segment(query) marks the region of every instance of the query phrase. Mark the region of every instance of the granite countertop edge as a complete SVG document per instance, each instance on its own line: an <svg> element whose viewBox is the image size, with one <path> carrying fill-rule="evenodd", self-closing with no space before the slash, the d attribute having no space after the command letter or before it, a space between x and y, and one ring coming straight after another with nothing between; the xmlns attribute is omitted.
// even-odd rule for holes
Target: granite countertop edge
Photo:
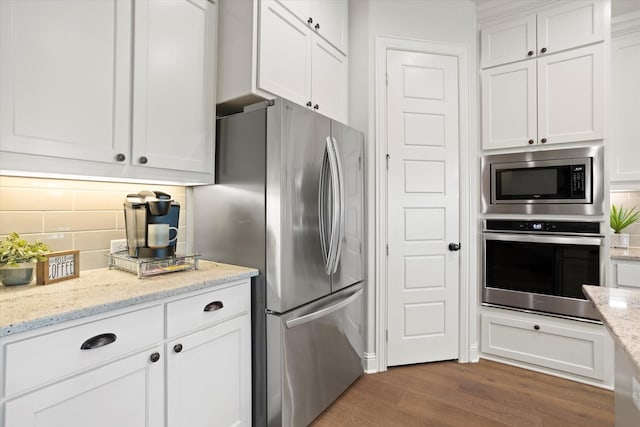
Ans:
<svg viewBox="0 0 640 427"><path fill-rule="evenodd" d="M105 303L94 305L89 305L79 308L61 312L48 316L44 316L10 324L0 325L0 338L36 329L107 312L172 297L191 292L211 288L231 282L257 276L259 272L255 269L244 268L244 271L236 271L226 276L214 278L210 280L195 279L190 283L176 286L170 289L151 290L144 294L122 299L118 299ZM217 263L211 262L211 264L224 265ZM180 272L181 275L189 272Z"/></svg>
<svg viewBox="0 0 640 427"><path fill-rule="evenodd" d="M601 316L602 321L609 330L617 346L625 352L633 363L637 375L640 375L640 332L640 307L640 290L604 287L603 286L583 285L583 292L593 304Z"/></svg>

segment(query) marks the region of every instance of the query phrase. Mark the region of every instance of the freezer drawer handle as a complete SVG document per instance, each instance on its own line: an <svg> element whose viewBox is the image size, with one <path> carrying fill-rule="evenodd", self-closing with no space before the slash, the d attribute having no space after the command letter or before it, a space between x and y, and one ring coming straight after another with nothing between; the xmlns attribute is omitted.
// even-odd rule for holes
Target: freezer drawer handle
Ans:
<svg viewBox="0 0 640 427"><path fill-rule="evenodd" d="M348 305L358 298L364 292L360 289L347 298L339 302L316 311L296 318L291 319L286 321L287 328L293 328L302 324L304 324L325 316L334 312Z"/></svg>
<svg viewBox="0 0 640 427"><path fill-rule="evenodd" d="M214 301L208 304L204 307L204 311L207 312L216 311L222 309L224 306L222 301Z"/></svg>
<svg viewBox="0 0 640 427"><path fill-rule="evenodd" d="M117 337L114 333L105 333L104 334L100 334L90 338L83 342L81 346L81 350L89 350L99 348L107 345L112 343L116 341Z"/></svg>

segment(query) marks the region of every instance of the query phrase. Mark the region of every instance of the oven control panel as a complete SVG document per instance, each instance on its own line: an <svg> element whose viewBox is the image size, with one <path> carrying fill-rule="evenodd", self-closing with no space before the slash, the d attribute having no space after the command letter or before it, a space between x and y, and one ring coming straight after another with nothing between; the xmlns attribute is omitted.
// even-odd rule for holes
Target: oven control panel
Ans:
<svg viewBox="0 0 640 427"><path fill-rule="evenodd" d="M487 219L485 230L490 231L520 232L533 233L542 232L547 233L563 233L600 235L600 223L591 221L534 221Z"/></svg>

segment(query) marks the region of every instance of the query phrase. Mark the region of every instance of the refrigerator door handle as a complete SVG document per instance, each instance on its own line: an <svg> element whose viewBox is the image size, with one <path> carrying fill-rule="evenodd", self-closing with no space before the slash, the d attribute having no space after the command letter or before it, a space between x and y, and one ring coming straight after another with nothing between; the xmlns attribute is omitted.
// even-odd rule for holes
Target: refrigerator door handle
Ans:
<svg viewBox="0 0 640 427"><path fill-rule="evenodd" d="M285 323L287 328L290 329L328 315L350 304L359 297L363 293L363 289L358 289L356 292L338 302L319 309L311 313L287 320Z"/></svg>
<svg viewBox="0 0 640 427"><path fill-rule="evenodd" d="M334 150L336 160L338 181L337 183L338 191L338 214L339 218L337 236L336 252L331 271L332 273L336 272L339 264L342 250L345 230L345 198L344 177L344 173L336 139L333 137L331 138Z"/></svg>
<svg viewBox="0 0 640 427"><path fill-rule="evenodd" d="M327 137L326 140L329 163L331 175L332 205L331 236L330 234L329 247L328 262L326 266L326 270L327 274L331 274L335 271L333 269L335 262L339 243L340 219L340 189L339 187L340 179L336 154L334 145L331 137Z"/></svg>
<svg viewBox="0 0 640 427"><path fill-rule="evenodd" d="M326 191L328 170L330 166L328 158L329 154L329 147L327 146L324 151L322 167L321 167L319 183L318 206L319 230L320 243L324 262L324 268L328 275L329 271L329 249L327 245L327 234L325 213L326 213L325 197Z"/></svg>

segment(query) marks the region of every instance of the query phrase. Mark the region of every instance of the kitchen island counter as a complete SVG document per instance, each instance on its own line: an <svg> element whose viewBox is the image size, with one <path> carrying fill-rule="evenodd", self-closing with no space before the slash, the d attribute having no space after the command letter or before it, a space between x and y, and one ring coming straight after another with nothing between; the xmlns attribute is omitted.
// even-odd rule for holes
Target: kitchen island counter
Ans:
<svg viewBox="0 0 640 427"><path fill-rule="evenodd" d="M618 346L627 353L633 364L637 375L640 376L640 290L632 289L626 289L584 285L583 288L585 294L593 303L600 314L604 323L609 329L613 338Z"/></svg>
<svg viewBox="0 0 640 427"><path fill-rule="evenodd" d="M33 284L22 286L0 286L0 337L106 312L136 304L153 301L190 292L222 285L231 282L257 276L258 270L250 268L200 260L198 270L193 270L159 275L138 279L136 275L125 271L104 269L81 271L79 278L42 286Z"/></svg>

